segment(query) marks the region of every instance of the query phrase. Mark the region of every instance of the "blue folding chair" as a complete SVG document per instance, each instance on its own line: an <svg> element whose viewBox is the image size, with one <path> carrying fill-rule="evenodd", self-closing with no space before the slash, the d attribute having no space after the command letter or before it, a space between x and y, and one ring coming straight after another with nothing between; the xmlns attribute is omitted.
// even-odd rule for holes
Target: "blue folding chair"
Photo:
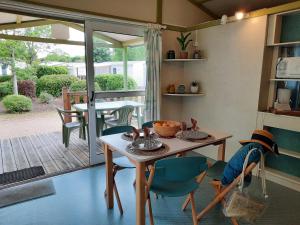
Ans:
<svg viewBox="0 0 300 225"><path fill-rule="evenodd" d="M199 184L197 180L197 177L202 175L208 168L206 158L202 157L181 157L177 158L173 158L163 159L156 162L154 166L150 166L150 172L145 173L148 179L146 187L147 191L147 197L148 207L150 219L150 224L153 225L154 221L152 212L150 196L150 191L156 194L168 197L177 197L182 196L189 195L192 205L192 210L193 224L196 225L197 223L197 215L195 206L194 193L197 188L198 188Z"/></svg>
<svg viewBox="0 0 300 225"><path fill-rule="evenodd" d="M127 157L123 156L124 157L113 158L113 188L116 198L119 210L121 215L123 214L123 210L121 202L117 188L115 180L115 177L118 171L125 169L131 168L135 168L135 165L132 164ZM133 128L132 126L116 126L104 130L103 132L103 136L107 135L118 134L116 133L132 132ZM105 197L107 194L106 189L105 191Z"/></svg>

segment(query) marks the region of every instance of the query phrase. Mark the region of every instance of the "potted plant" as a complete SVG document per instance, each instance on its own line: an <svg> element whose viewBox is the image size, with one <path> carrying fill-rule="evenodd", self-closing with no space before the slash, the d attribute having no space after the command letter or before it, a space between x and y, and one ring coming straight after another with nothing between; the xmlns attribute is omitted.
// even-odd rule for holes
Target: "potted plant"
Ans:
<svg viewBox="0 0 300 225"><path fill-rule="evenodd" d="M199 89L199 83L196 81L192 81L191 84L190 89L191 93L198 93Z"/></svg>
<svg viewBox="0 0 300 225"><path fill-rule="evenodd" d="M188 41L188 38L191 34L191 32L185 35L181 32L180 37L177 37L177 39L179 43L181 48L180 57L182 59L187 59L188 57L188 52L186 50L190 42L192 42L192 41L190 38Z"/></svg>

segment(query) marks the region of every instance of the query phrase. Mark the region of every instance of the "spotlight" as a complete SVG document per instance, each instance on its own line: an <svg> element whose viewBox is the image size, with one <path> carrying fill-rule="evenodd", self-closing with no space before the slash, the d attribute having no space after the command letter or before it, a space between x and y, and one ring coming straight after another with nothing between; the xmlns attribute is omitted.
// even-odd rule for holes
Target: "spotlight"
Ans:
<svg viewBox="0 0 300 225"><path fill-rule="evenodd" d="M235 16L237 20L242 20L243 19L245 15L244 12L237 12L236 11Z"/></svg>

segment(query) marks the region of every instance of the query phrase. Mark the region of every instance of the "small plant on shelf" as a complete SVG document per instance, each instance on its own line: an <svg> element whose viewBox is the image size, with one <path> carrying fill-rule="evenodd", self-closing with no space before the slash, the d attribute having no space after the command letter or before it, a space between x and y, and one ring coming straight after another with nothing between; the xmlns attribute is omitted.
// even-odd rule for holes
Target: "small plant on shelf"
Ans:
<svg viewBox="0 0 300 225"><path fill-rule="evenodd" d="M190 42L192 42L192 39L187 40L191 34L191 32L186 34L185 36L184 33L181 32L180 37L177 37L177 39L181 48L180 57L182 59L187 59L188 57L188 52L186 50Z"/></svg>
<svg viewBox="0 0 300 225"><path fill-rule="evenodd" d="M192 81L191 84L190 89L191 93L198 93L199 91L199 82L195 81Z"/></svg>

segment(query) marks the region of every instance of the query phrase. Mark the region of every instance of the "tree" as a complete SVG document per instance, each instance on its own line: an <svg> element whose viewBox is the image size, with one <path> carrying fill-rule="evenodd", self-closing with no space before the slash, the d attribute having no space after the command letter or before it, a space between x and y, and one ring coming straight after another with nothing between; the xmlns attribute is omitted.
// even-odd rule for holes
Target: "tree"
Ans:
<svg viewBox="0 0 300 225"><path fill-rule="evenodd" d="M8 65L12 68L11 69L13 80L13 93L17 95L18 93L17 81L16 70L16 61L21 61L25 60L25 56L27 52L27 49L25 43L21 41L7 40L1 40L0 43L0 61L4 64Z"/></svg>
<svg viewBox="0 0 300 225"><path fill-rule="evenodd" d="M52 62L71 62L72 60L69 54L65 53L59 53L55 52L53 53L49 53L44 59L45 61Z"/></svg>
<svg viewBox="0 0 300 225"><path fill-rule="evenodd" d="M94 48L93 52L94 60L94 61L98 63L102 62L106 62L111 61L111 55L110 50L109 48L105 48L101 47L99 48Z"/></svg>
<svg viewBox="0 0 300 225"><path fill-rule="evenodd" d="M144 61L145 59L145 47L143 46L136 46L132 47L128 47L127 53L128 61ZM113 54L112 61L123 61L123 53L124 49L122 48L114 48L113 50Z"/></svg>

